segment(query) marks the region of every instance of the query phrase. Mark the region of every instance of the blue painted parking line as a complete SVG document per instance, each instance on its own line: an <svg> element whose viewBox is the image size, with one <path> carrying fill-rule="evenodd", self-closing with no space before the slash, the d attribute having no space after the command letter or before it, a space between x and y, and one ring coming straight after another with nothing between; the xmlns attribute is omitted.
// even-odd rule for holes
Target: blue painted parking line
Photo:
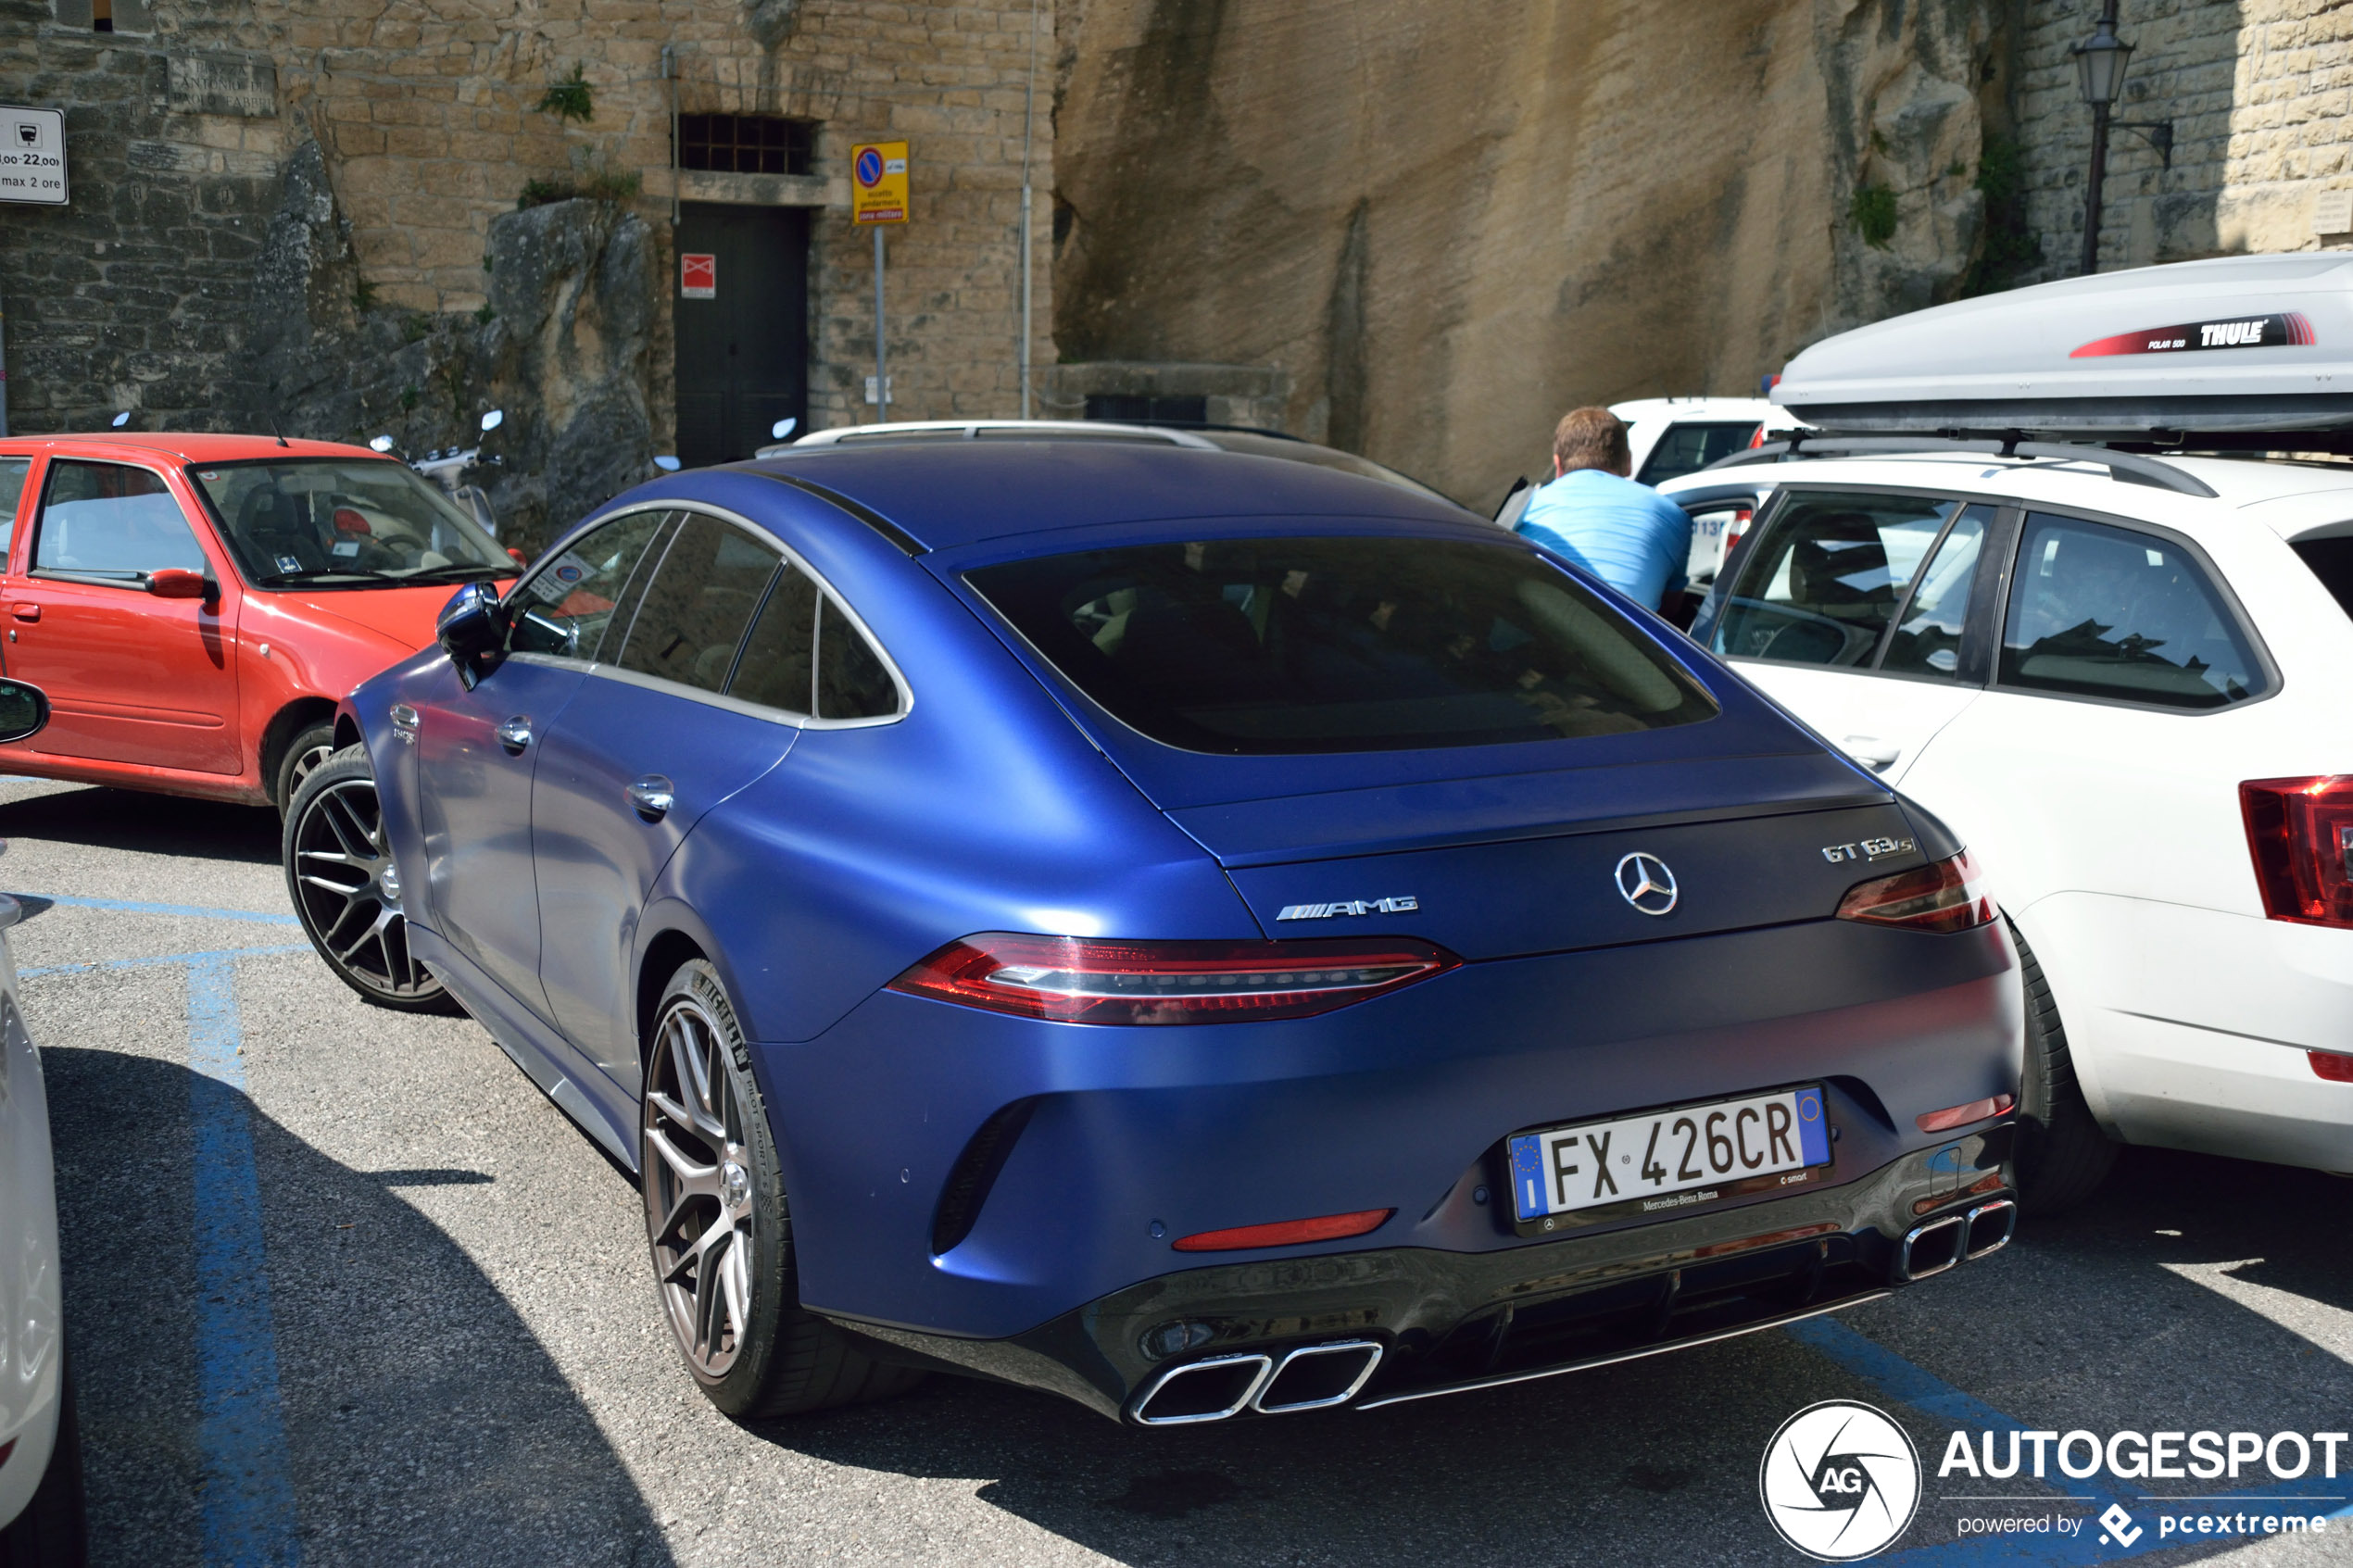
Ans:
<svg viewBox="0 0 2353 1568"><path fill-rule="evenodd" d="M21 900L37 899L49 906L134 913L223 920L291 926L300 924L294 914L276 913L158 903L21 893L10 895Z"/></svg>
<svg viewBox="0 0 2353 1568"><path fill-rule="evenodd" d="M197 1261L196 1336L206 1480L202 1496L203 1533L208 1563L291 1567L299 1558L269 1292L265 1244L230 953L193 955L187 965L191 1104L195 1135L195 1226Z"/></svg>
<svg viewBox="0 0 2353 1568"><path fill-rule="evenodd" d="M233 992L235 960L308 952L299 943L27 968L19 979L170 966L184 969L188 983L188 1055L193 1146L193 1203L196 1274L195 1336L201 1411L200 1442L205 1476L200 1503L207 1568L294 1568L301 1554L287 1458L259 1194L243 1060L242 1029ZM188 912L170 906L132 906L141 912ZM106 901L55 899L107 907Z"/></svg>
<svg viewBox="0 0 2353 1568"><path fill-rule="evenodd" d="M1948 1499L1988 1513L2007 1502L2019 1511L2056 1514L2063 1504L2084 1508L2082 1530L2069 1536L2042 1532L1961 1539L1875 1560L1926 1568L2023 1568L2109 1562L2190 1545L2246 1545L2277 1537L2260 1534L2199 1535L2164 1534L2159 1522L2169 1514L2225 1512L2245 1513L2245 1504L2296 1502L2316 1505L2296 1510L2307 1518L2325 1517L2334 1524L2353 1520L2353 1505L2340 1496L2314 1497L2315 1482L2307 1478L2202 1498L2120 1493L2102 1477L2054 1479L2071 1490L1995 1499L1978 1497ZM1782 1332L1869 1382L1888 1397L1963 1430L2003 1432L2030 1430L2021 1423L1830 1318L1815 1318L1790 1325ZM2104 1535L2098 1517L2113 1503L2133 1516L2118 1540ZM1923 1453L1924 1482L1932 1482L1940 1455ZM1922 1508L1947 1501L1923 1494Z"/></svg>

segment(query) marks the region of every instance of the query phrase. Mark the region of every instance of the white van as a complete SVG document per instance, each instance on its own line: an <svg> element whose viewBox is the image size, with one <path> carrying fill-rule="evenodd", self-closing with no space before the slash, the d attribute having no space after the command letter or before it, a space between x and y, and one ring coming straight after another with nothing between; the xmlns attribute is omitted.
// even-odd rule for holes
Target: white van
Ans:
<svg viewBox="0 0 2353 1568"><path fill-rule="evenodd" d="M2331 455L2353 453L2353 257L2235 257L2068 281L1920 312L1826 341L1793 361L1774 398L1822 434L1773 443L1664 487L1690 508L1746 496L1756 519L1699 613L1692 635L1827 737L1947 821L1970 847L2020 935L2030 1008L2020 1173L2028 1202L2053 1209L2086 1195L2107 1171L2117 1140L2353 1173L2353 465Z"/></svg>

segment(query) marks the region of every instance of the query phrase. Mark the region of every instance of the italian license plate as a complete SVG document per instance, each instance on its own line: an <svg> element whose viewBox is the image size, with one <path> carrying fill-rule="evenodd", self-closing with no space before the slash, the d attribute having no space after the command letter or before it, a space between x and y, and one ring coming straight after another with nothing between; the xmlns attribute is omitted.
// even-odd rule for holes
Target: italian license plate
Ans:
<svg viewBox="0 0 2353 1568"><path fill-rule="evenodd" d="M1790 1174L1831 1163L1830 1138L1821 1087L1810 1085L1516 1135L1506 1141L1516 1218L1522 1229L1555 1229L1555 1216L1620 1206L1629 1213L1658 1212L1790 1183Z"/></svg>

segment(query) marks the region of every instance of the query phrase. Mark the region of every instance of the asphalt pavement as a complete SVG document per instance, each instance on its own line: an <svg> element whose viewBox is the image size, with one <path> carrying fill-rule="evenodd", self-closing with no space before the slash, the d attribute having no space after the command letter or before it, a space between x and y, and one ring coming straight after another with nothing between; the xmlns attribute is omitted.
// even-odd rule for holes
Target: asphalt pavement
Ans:
<svg viewBox="0 0 2353 1568"><path fill-rule="evenodd" d="M2279 1478L2254 1461L2234 1481L1939 1475L1954 1433L2166 1431L2308 1435L2353 1429L2353 1184L2310 1172L2131 1150L2100 1197L2075 1215L2027 1223L2007 1251L1849 1314L1599 1371L1364 1414L1340 1411L1160 1432L1126 1429L1050 1396L944 1377L888 1404L746 1427L711 1411L679 1367L652 1291L636 1191L467 1018L395 1015L362 1004L310 956L290 915L270 813L80 786L0 780L0 880L30 910L11 937L28 1026L43 1048L57 1142L68 1324L81 1405L94 1563L401 1564L1495 1564L1796 1562L1759 1505L1759 1458L1787 1418L1819 1400L1856 1399L1893 1415L1919 1448L1926 1473L1914 1522L1883 1561L1962 1564L2102 1562L2353 1562L2353 1444L2339 1451L2338 1475ZM2322 1534L2181 1537L2179 1520L2296 1511L2327 1520ZM1962 1522L2023 1521L2015 1533L1963 1536Z"/></svg>

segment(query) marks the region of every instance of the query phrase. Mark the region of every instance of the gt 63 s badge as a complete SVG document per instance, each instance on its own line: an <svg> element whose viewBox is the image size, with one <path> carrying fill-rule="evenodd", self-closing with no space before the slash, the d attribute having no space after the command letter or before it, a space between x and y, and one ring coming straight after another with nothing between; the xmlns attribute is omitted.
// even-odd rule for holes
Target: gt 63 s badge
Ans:
<svg viewBox="0 0 2353 1568"><path fill-rule="evenodd" d="M1922 1474L1918 1452L1905 1430L1875 1407L1835 1399L1809 1406L1784 1423L1768 1445L1759 1471L1760 1496L1767 1517L1788 1545L1821 1562L1849 1562L1870 1556L1900 1538L1911 1522L1921 1492Z"/></svg>

